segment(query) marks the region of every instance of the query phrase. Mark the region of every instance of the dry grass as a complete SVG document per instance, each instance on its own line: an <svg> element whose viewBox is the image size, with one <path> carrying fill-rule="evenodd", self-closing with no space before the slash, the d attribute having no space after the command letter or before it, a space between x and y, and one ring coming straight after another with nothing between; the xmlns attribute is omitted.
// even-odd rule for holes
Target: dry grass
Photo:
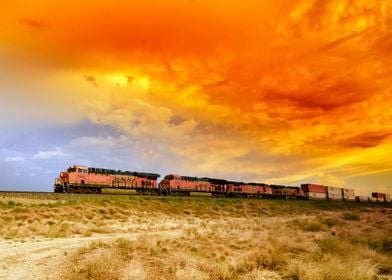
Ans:
<svg viewBox="0 0 392 280"><path fill-rule="evenodd" d="M58 272L58 279L251 279L334 280L357 279L361 280L392 279L392 209L382 205L371 207L355 204L331 203L327 202L319 204L306 201L215 200L207 198L192 199L180 198L101 197L92 199L67 199L44 204L10 202L8 197L0 206L0 236L12 238L34 236L56 237L77 235L84 236L99 236L103 233L123 233L125 237L106 242L94 242L66 255Z"/></svg>
<svg viewBox="0 0 392 280"><path fill-rule="evenodd" d="M109 243L102 246L91 246L81 255L80 251L68 259L71 268L66 269L62 277L70 279L75 277L75 271L80 275L85 275L85 271L92 271L98 261L97 254L109 256L117 256L112 265L117 274L114 279L306 279L356 279L363 280L378 279L392 275L390 253L385 251L385 247L371 248L367 238L359 231L353 235L351 239L346 239L347 230L338 226L336 235L331 235L328 229L317 231L293 228L291 223L278 218L262 220L258 218L235 219L227 217L223 219L202 221L198 227L189 227L183 230L182 234L176 237L166 238L159 235L144 235L135 240L120 239L113 243ZM297 218L305 223L310 217L304 216ZM383 244L389 236L386 235L378 241ZM86 276L79 279L91 279ZM102 279L98 277L92 279ZM311 220L310 224L315 222Z"/></svg>

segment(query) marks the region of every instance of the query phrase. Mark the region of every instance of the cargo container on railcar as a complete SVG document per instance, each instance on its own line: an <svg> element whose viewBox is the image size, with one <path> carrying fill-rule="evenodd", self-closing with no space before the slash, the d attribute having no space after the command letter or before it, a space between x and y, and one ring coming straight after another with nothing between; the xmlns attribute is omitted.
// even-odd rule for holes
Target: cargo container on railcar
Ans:
<svg viewBox="0 0 392 280"><path fill-rule="evenodd" d="M356 199L355 193L354 189L342 188L342 193L344 202L345 201L355 201Z"/></svg>
<svg viewBox="0 0 392 280"><path fill-rule="evenodd" d="M370 202L370 197L368 196L356 196L355 200L358 202Z"/></svg>
<svg viewBox="0 0 392 280"><path fill-rule="evenodd" d="M324 189L326 189L326 193L328 201L329 200L337 200L342 201L343 199L343 193L342 188L328 186Z"/></svg>
<svg viewBox="0 0 392 280"><path fill-rule="evenodd" d="M307 199L312 199L325 200L327 199L326 190L326 186L322 185L314 184L301 184L301 189L303 190L304 194Z"/></svg>
<svg viewBox="0 0 392 280"><path fill-rule="evenodd" d="M387 196L389 199L390 201L390 197L389 197L384 193L376 192L372 192L372 197L378 202L387 202Z"/></svg>

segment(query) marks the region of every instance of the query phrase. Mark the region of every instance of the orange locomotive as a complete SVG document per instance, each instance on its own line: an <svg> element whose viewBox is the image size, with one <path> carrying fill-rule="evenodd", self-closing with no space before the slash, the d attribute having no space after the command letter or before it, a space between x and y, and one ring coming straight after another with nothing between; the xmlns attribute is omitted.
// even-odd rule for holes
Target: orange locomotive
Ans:
<svg viewBox="0 0 392 280"><path fill-rule="evenodd" d="M206 192L211 193L214 188L211 183L209 178L201 178L195 177L183 176L172 174L165 176L163 180L159 184L159 186L163 195L170 195L189 196L191 192Z"/></svg>
<svg viewBox="0 0 392 280"><path fill-rule="evenodd" d="M278 199L305 199L305 195L303 190L299 187L295 186L275 185L269 185L272 190L272 197Z"/></svg>
<svg viewBox="0 0 392 280"><path fill-rule="evenodd" d="M224 197L270 197L272 193L272 189L265 184L263 184L236 182L229 181L222 179L207 178L205 177L202 178L185 176L171 174L164 177L164 179L160 182L159 186L162 194L167 195L172 195L189 196L191 192L201 192L210 193L215 196Z"/></svg>
<svg viewBox="0 0 392 280"><path fill-rule="evenodd" d="M60 173L59 177L55 179L54 190L56 192L88 193L101 193L103 188L134 189L141 193L157 192L157 179L161 175L153 173L134 172L126 171L87 167L78 165L73 165L67 169L67 171Z"/></svg>

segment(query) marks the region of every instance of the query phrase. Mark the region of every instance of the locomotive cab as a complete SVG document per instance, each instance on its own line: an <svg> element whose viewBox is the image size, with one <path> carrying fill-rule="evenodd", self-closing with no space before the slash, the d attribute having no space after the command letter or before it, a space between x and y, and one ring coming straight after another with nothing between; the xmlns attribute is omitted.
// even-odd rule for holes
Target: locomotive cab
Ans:
<svg viewBox="0 0 392 280"><path fill-rule="evenodd" d="M88 180L88 168L84 166L75 165L68 168L67 172L69 176L69 183L73 184L84 185Z"/></svg>
<svg viewBox="0 0 392 280"><path fill-rule="evenodd" d="M57 178L55 179L54 186L54 191L57 192L67 192L69 186L76 183L77 184L81 184L81 185L85 184L87 178L86 177L88 174L88 168L84 166L74 165L68 168L66 172L61 172Z"/></svg>
<svg viewBox="0 0 392 280"><path fill-rule="evenodd" d="M159 184L161 188L168 189L179 187L181 179L181 177L180 175L170 174L168 175L166 175L163 180Z"/></svg>

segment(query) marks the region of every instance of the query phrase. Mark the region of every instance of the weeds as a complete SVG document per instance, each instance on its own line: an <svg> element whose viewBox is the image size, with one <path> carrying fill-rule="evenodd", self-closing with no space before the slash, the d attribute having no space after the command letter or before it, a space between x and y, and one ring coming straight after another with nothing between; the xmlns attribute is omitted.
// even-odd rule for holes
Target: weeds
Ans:
<svg viewBox="0 0 392 280"><path fill-rule="evenodd" d="M358 213L350 212L346 212L344 213L343 214L343 219L353 221L359 221L360 219L360 217Z"/></svg>
<svg viewBox="0 0 392 280"><path fill-rule="evenodd" d="M119 196L93 196L66 195L46 202L41 198L5 197L0 202L0 236L13 238L42 236L51 238L77 236L84 237L92 236L96 241L77 250L68 249L62 256L62 266L58 274L60 279L254 279L268 279L272 280L287 279L315 280L352 279L366 280L392 276L391 246L392 214L391 208L350 203L302 201L279 201L231 199ZM114 238L99 242L101 234L110 233ZM15 202L9 206L9 201Z"/></svg>

